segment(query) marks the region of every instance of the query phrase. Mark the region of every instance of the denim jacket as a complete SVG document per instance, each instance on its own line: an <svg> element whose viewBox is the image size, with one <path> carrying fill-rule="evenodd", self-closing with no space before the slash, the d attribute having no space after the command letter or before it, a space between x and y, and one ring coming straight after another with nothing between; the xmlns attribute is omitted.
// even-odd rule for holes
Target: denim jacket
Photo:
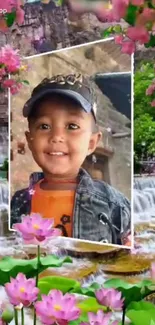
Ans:
<svg viewBox="0 0 155 325"><path fill-rule="evenodd" d="M131 220L131 214L130 203L126 197L118 191L103 181L94 180L82 167L79 172L79 182L76 190L73 214L73 233L72 237L75 238L93 241L108 243L122 244L122 238L126 236L130 232ZM30 214L31 210L31 201L33 193L33 188L36 183L44 177L43 173L33 173L30 178L30 184L28 188L16 192L12 198L11 203L11 228L13 224L21 221L21 216ZM102 213L108 218L108 223L103 219L101 223L99 215ZM113 230L115 234L115 243L114 241Z"/></svg>

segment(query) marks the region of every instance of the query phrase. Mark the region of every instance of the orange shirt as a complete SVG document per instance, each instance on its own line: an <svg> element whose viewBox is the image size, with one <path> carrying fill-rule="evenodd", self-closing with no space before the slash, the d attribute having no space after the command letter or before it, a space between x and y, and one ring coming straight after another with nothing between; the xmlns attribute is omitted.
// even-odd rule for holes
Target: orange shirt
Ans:
<svg viewBox="0 0 155 325"><path fill-rule="evenodd" d="M54 218L54 227L55 227L59 228L62 232L62 236L72 237L72 220L74 204L75 192L75 190L44 190L40 188L40 182L39 182L35 185L34 189L34 193L32 197L31 206L31 213L37 213L41 214L44 218Z"/></svg>

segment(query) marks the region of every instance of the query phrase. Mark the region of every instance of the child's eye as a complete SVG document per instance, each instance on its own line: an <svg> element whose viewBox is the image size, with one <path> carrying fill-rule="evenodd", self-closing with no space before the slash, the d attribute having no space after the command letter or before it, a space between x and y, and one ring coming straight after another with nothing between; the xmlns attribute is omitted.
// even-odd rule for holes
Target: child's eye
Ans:
<svg viewBox="0 0 155 325"><path fill-rule="evenodd" d="M75 130L80 128L79 127L77 124L71 123L67 125L67 129L71 130Z"/></svg>
<svg viewBox="0 0 155 325"><path fill-rule="evenodd" d="M50 129L50 125L43 123L40 125L39 124L39 129L44 130Z"/></svg>

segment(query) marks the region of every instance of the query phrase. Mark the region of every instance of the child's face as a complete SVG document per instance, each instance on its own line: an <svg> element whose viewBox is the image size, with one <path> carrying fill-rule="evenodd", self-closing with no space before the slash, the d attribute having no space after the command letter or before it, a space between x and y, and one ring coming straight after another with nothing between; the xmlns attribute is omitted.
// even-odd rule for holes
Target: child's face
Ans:
<svg viewBox="0 0 155 325"><path fill-rule="evenodd" d="M45 100L37 109L37 117L30 122L30 131L25 133L29 147L36 162L42 169L46 177L61 178L69 178L76 177L80 168L84 161L87 155L91 154L95 149L98 142L102 134L98 133L92 134L92 114L88 114L81 108L77 107L72 103L65 103L65 101L53 100Z"/></svg>

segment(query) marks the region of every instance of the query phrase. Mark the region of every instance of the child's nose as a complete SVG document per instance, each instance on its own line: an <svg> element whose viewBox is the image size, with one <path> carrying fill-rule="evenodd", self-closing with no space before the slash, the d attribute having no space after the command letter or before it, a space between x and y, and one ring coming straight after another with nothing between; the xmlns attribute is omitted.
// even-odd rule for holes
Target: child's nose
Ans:
<svg viewBox="0 0 155 325"><path fill-rule="evenodd" d="M49 142L55 142L53 143L60 142L64 142L64 130L61 129L63 128L53 128L50 133L49 138Z"/></svg>

